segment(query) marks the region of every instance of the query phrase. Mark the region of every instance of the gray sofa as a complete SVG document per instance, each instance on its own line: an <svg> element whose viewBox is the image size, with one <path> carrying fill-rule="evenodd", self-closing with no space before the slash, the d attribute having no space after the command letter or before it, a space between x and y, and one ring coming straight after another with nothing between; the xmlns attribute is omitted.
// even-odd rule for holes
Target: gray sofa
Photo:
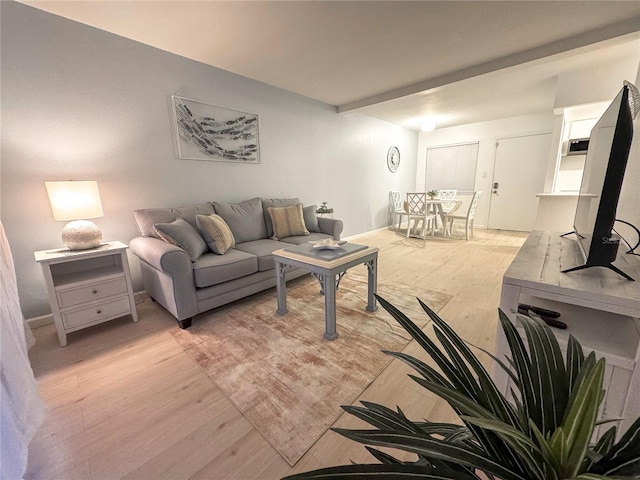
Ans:
<svg viewBox="0 0 640 480"><path fill-rule="evenodd" d="M141 235L130 240L130 249L139 258L144 287L149 296L176 317L180 328L187 328L191 325L192 317L198 314L275 286L273 251L296 244L329 238L339 240L343 225L341 220L317 217L315 213L316 205L303 207L304 223L309 234L274 239L274 228L269 213L269 207L285 207L301 203L297 198L281 199L267 199L255 198L237 204L213 202L176 208L154 208L135 210L133 216ZM192 227L199 233L196 215L213 215L220 215L233 234L235 245L223 254L213 253L204 242L205 251L201 252L200 239L194 237ZM191 237L183 243L172 244L158 235L158 228L163 225L185 224L180 219L186 220ZM299 269L290 269L286 274L287 280L304 275L306 271Z"/></svg>

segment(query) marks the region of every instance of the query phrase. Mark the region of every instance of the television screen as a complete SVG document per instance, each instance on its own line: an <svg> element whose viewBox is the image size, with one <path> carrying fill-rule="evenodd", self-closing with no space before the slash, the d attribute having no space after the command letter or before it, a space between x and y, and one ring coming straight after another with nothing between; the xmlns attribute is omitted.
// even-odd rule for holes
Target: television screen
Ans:
<svg viewBox="0 0 640 480"><path fill-rule="evenodd" d="M565 271L575 270L592 266L604 266L610 268L628 278L629 277L610 264L615 260L618 247L618 237L612 234L616 216L616 211L632 140L633 128L631 109L629 101L629 86L625 85L595 125L591 132L574 222L574 229L586 264Z"/></svg>

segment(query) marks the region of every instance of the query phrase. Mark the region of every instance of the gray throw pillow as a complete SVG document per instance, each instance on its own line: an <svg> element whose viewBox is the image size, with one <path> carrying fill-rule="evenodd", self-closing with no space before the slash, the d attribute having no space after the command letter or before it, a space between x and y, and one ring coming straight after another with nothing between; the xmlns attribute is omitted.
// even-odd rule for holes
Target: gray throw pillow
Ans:
<svg viewBox="0 0 640 480"><path fill-rule="evenodd" d="M153 226L160 239L165 241L181 248L187 253L192 261L196 261L201 255L207 251L207 245L202 237L188 222L181 218L179 218L170 223L158 223Z"/></svg>
<svg viewBox="0 0 640 480"><path fill-rule="evenodd" d="M317 208L317 205L311 205L309 206L303 207L303 212L304 222L308 231L316 233L322 233L319 226L316 212Z"/></svg>
<svg viewBox="0 0 640 480"><path fill-rule="evenodd" d="M213 202L215 211L226 223L232 231L237 245L244 242L268 238L265 224L261 198L255 198L244 202L234 204L226 203Z"/></svg>

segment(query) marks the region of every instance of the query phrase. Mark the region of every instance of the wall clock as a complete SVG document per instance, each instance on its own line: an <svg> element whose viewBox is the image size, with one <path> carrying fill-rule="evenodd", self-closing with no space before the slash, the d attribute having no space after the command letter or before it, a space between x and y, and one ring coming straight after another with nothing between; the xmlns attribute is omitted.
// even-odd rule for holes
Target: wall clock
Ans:
<svg viewBox="0 0 640 480"><path fill-rule="evenodd" d="M387 166L391 172L397 172L400 162L400 153L398 148L394 146L391 146L388 151L387 158Z"/></svg>

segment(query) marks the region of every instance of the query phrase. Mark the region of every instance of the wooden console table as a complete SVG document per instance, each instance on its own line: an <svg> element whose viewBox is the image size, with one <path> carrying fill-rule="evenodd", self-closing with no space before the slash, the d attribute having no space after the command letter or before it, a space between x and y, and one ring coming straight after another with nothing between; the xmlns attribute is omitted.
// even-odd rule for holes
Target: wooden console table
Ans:
<svg viewBox="0 0 640 480"><path fill-rule="evenodd" d="M553 329L565 354L569 333L581 343L586 354L592 351L607 361L603 385L607 392L599 414L599 418L626 418L620 422L620 431L625 431L635 418L640 416L640 257L626 254L621 246L615 264L637 281L629 281L609 269L598 267L562 274L561 270L580 264L582 259L577 242L569 237L561 238L559 232L534 231L530 235L503 277L500 307L514 322L518 303L524 303L561 312L560 319L568 325L567 330ZM499 389L506 395L511 386L509 377L495 364L493 377ZM502 359L509 351L502 329L498 326L496 341L497 356ZM602 429L611 428L607 423Z"/></svg>

